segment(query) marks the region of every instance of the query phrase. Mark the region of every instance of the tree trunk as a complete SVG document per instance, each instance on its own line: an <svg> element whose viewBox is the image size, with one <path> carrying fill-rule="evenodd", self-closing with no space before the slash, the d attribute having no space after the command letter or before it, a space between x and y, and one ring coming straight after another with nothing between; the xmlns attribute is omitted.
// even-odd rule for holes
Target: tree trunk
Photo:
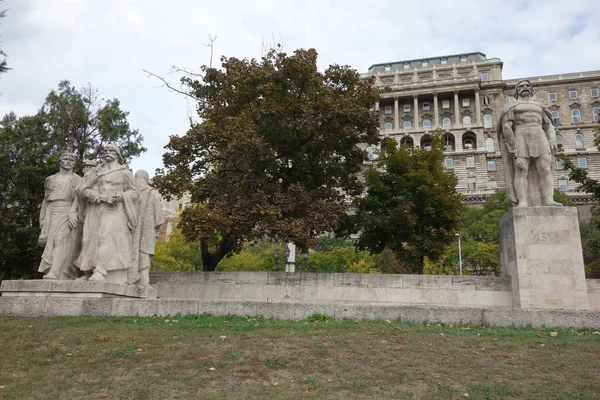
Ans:
<svg viewBox="0 0 600 400"><path fill-rule="evenodd" d="M233 248L235 243L229 236L225 236L221 241L217 249L212 253L210 253L208 245L205 241L201 241L200 248L201 252L201 256L203 267L203 271L215 271L218 264Z"/></svg>

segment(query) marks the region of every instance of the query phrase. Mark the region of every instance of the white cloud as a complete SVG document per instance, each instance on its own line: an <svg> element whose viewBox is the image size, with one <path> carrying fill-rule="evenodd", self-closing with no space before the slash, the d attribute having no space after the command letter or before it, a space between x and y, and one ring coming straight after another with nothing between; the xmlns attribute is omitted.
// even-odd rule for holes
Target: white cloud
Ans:
<svg viewBox="0 0 600 400"><path fill-rule="evenodd" d="M146 76L142 68L164 75L173 64L195 70L209 62L209 50L204 46L207 34L219 35L215 45L215 65L220 55L240 57L260 57L262 43L282 40L288 53L299 47L315 47L320 53L319 66L323 68L332 63L348 64L364 73L371 64L397 60L432 57L438 55L477 51L504 60L504 78L551 74L598 69L600 8L591 0L570 0L474 2L470 0L416 2L384 0L376 2L335 0L202 2L191 0L160 1L156 0L7 0L3 5L10 10L0 26L4 50L8 53L11 71L0 78L0 115L12 110L20 114L35 112L41 105L45 96L61 79L68 79L76 86L84 86L89 82L107 98L120 98L123 109L130 111L129 122L144 135L148 152L132 163L132 168L145 168L151 173L162 164L161 155L170 135L184 133L188 126L187 110L196 108L179 96L159 87L159 82ZM175 84L178 76L169 76Z"/></svg>

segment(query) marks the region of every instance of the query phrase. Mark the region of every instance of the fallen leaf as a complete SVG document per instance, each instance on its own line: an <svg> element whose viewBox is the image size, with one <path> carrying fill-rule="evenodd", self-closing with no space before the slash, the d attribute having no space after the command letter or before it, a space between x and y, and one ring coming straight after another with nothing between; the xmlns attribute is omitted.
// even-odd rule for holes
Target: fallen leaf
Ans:
<svg viewBox="0 0 600 400"><path fill-rule="evenodd" d="M497 380L496 383L500 385L504 384L504 381L502 380Z"/></svg>
<svg viewBox="0 0 600 400"><path fill-rule="evenodd" d="M390 320L385 320L385 322L389 323L393 322Z"/></svg>
<svg viewBox="0 0 600 400"><path fill-rule="evenodd" d="M450 324L449 327L453 328L455 325L454 324Z"/></svg>
<svg viewBox="0 0 600 400"><path fill-rule="evenodd" d="M0 389L4 389L5 387L5 385L0 385Z"/></svg>
<svg viewBox="0 0 600 400"><path fill-rule="evenodd" d="M226 336L220 336L219 338L222 340L226 339Z"/></svg>
<svg viewBox="0 0 600 400"><path fill-rule="evenodd" d="M593 335L600 335L600 331L595 331L594 333L593 331Z"/></svg>
<svg viewBox="0 0 600 400"><path fill-rule="evenodd" d="M278 382L274 382L270 384L273 386L277 386L280 384Z"/></svg>
<svg viewBox="0 0 600 400"><path fill-rule="evenodd" d="M215 371L215 368L213 367L208 368L209 371Z"/></svg>
<svg viewBox="0 0 600 400"><path fill-rule="evenodd" d="M555 337L559 334L556 332L551 332L548 334L552 337Z"/></svg>
<svg viewBox="0 0 600 400"><path fill-rule="evenodd" d="M469 397L469 394L468 393L464 393L463 396L464 397Z"/></svg>
<svg viewBox="0 0 600 400"><path fill-rule="evenodd" d="M331 380L333 379L329 378L328 377L327 382L331 383L333 381Z"/></svg>
<svg viewBox="0 0 600 400"><path fill-rule="evenodd" d="M477 333L477 336L480 337L481 335L481 333Z"/></svg>
<svg viewBox="0 0 600 400"><path fill-rule="evenodd" d="M444 333L441 333L438 335L443 336L444 336Z"/></svg>

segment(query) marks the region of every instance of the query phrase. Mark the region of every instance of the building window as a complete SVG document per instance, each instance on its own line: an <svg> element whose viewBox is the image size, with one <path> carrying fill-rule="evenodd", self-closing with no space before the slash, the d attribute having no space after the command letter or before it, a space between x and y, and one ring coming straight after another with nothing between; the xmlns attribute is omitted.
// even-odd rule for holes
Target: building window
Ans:
<svg viewBox="0 0 600 400"><path fill-rule="evenodd" d="M593 121L596 122L600 121L600 107L594 107L593 110Z"/></svg>
<svg viewBox="0 0 600 400"><path fill-rule="evenodd" d="M469 107L470 103L470 99L468 98L463 98L462 101L462 106L465 107Z"/></svg>
<svg viewBox="0 0 600 400"><path fill-rule="evenodd" d="M423 112L424 111L429 111L430 109L430 103L428 102L424 102L422 105Z"/></svg>
<svg viewBox="0 0 600 400"><path fill-rule="evenodd" d="M405 69L405 70L410 68L410 64L408 63L404 63L403 65L403 69Z"/></svg>
<svg viewBox="0 0 600 400"><path fill-rule="evenodd" d="M467 178L467 189L470 190L476 190L476 179L474 178Z"/></svg>
<svg viewBox="0 0 600 400"><path fill-rule="evenodd" d="M554 110L553 112L552 110L552 116L553 124L555 125L559 125L560 121L560 115L558 111Z"/></svg>
<svg viewBox="0 0 600 400"><path fill-rule="evenodd" d="M451 119L447 117L445 118L443 118L443 126L447 126L451 125Z"/></svg>
<svg viewBox="0 0 600 400"><path fill-rule="evenodd" d="M483 118L484 122L484 128L489 128L489 129L493 128L493 122L492 115L490 114L484 114Z"/></svg>
<svg viewBox="0 0 600 400"><path fill-rule="evenodd" d="M463 63L467 61L467 56L461 56L460 59L461 62Z"/></svg>
<svg viewBox="0 0 600 400"><path fill-rule="evenodd" d="M548 100L551 101L556 101L557 99L557 94L554 92L549 92L548 95Z"/></svg>
<svg viewBox="0 0 600 400"><path fill-rule="evenodd" d="M442 109L449 109L450 107L450 101L448 100L443 100L442 103Z"/></svg>
<svg viewBox="0 0 600 400"><path fill-rule="evenodd" d="M446 158L444 161L445 168L449 169L453 169L454 168L453 163L453 159L451 158Z"/></svg>
<svg viewBox="0 0 600 400"><path fill-rule="evenodd" d="M428 65L428 60L423 60L422 63L422 67L427 67Z"/></svg>
<svg viewBox="0 0 600 400"><path fill-rule="evenodd" d="M475 166L475 157L471 156L466 158L466 167L469 168L474 168Z"/></svg>
<svg viewBox="0 0 600 400"><path fill-rule="evenodd" d="M367 157L369 161L375 160L374 159L375 157L373 147L371 146L369 146L365 149L367 153Z"/></svg>
<svg viewBox="0 0 600 400"><path fill-rule="evenodd" d="M563 139L562 136L557 134L556 136L556 140L557 144L561 144L563 143Z"/></svg>
<svg viewBox="0 0 600 400"><path fill-rule="evenodd" d="M385 106L384 109L384 114L392 114L392 106Z"/></svg>
<svg viewBox="0 0 600 400"><path fill-rule="evenodd" d="M569 99L577 99L577 90L570 90L569 93Z"/></svg>
<svg viewBox="0 0 600 400"><path fill-rule="evenodd" d="M409 104L404 104L403 107L403 111L406 112L410 112L411 110L411 105Z"/></svg>
<svg viewBox="0 0 600 400"><path fill-rule="evenodd" d="M577 150L585 149L584 142L584 135L579 133L575 135L575 146Z"/></svg>
<svg viewBox="0 0 600 400"><path fill-rule="evenodd" d="M556 159L556 169L560 169L559 170L564 168L564 161L562 159L558 159L557 161Z"/></svg>
<svg viewBox="0 0 600 400"><path fill-rule="evenodd" d="M487 165L487 170L490 171L496 171L496 161L494 160L488 160Z"/></svg>
<svg viewBox="0 0 600 400"><path fill-rule="evenodd" d="M427 119L424 119L423 122L423 127L431 127L431 120Z"/></svg>
<svg viewBox="0 0 600 400"><path fill-rule="evenodd" d="M599 89L597 88L593 88L591 89L590 90L590 96L594 98L600 96Z"/></svg>
<svg viewBox="0 0 600 400"><path fill-rule="evenodd" d="M568 180L564 179L559 179L558 182L558 186L560 191L565 192L569 191L568 190Z"/></svg>
<svg viewBox="0 0 600 400"><path fill-rule="evenodd" d="M403 125L404 127L404 129L410 129L411 127L411 122L409 121L405 121Z"/></svg>
<svg viewBox="0 0 600 400"><path fill-rule="evenodd" d="M391 71L391 65L385 65L384 69L387 73L387 71Z"/></svg>
<svg viewBox="0 0 600 400"><path fill-rule="evenodd" d="M579 168L587 168L587 158L585 157L578 157L577 159L577 163Z"/></svg>
<svg viewBox="0 0 600 400"><path fill-rule="evenodd" d="M392 130L392 126L393 126L391 122L387 122L384 124L384 128L387 132L388 131Z"/></svg>
<svg viewBox="0 0 600 400"><path fill-rule="evenodd" d="M574 110L573 108L571 112L572 116L572 123L581 123L581 114L579 109L575 108Z"/></svg>
<svg viewBox="0 0 600 400"><path fill-rule="evenodd" d="M486 138L485 142L486 150L487 152L491 152L491 153L495 152L495 146L494 139L490 137L488 138Z"/></svg>
<svg viewBox="0 0 600 400"><path fill-rule="evenodd" d="M490 105L491 103L491 98L487 95L482 95L482 104L485 105Z"/></svg>
<svg viewBox="0 0 600 400"><path fill-rule="evenodd" d="M497 181L488 181L488 189L492 190L496 190L498 188Z"/></svg>
<svg viewBox="0 0 600 400"><path fill-rule="evenodd" d="M471 117L467 115L463 117L463 125L469 125L473 122L472 121Z"/></svg>
<svg viewBox="0 0 600 400"><path fill-rule="evenodd" d="M484 82L489 80L489 74L486 72L485 72L481 74L481 81L485 81Z"/></svg>

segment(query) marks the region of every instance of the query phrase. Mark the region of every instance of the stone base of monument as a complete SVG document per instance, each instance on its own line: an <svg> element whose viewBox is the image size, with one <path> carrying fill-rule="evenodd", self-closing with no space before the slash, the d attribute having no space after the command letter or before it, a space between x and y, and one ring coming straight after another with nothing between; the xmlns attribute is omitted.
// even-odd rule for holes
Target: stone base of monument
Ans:
<svg viewBox="0 0 600 400"><path fill-rule="evenodd" d="M1 282L0 289L3 297L42 297L65 298L100 298L113 297L143 299L156 299L157 295L157 291L151 287L143 288L133 285L126 285L103 282L77 281L49 280L7 280Z"/></svg>
<svg viewBox="0 0 600 400"><path fill-rule="evenodd" d="M500 241L501 275L510 277L513 297L513 307L527 309L589 309L589 304L579 229L577 209L573 207L517 207L512 209L500 219Z"/></svg>

